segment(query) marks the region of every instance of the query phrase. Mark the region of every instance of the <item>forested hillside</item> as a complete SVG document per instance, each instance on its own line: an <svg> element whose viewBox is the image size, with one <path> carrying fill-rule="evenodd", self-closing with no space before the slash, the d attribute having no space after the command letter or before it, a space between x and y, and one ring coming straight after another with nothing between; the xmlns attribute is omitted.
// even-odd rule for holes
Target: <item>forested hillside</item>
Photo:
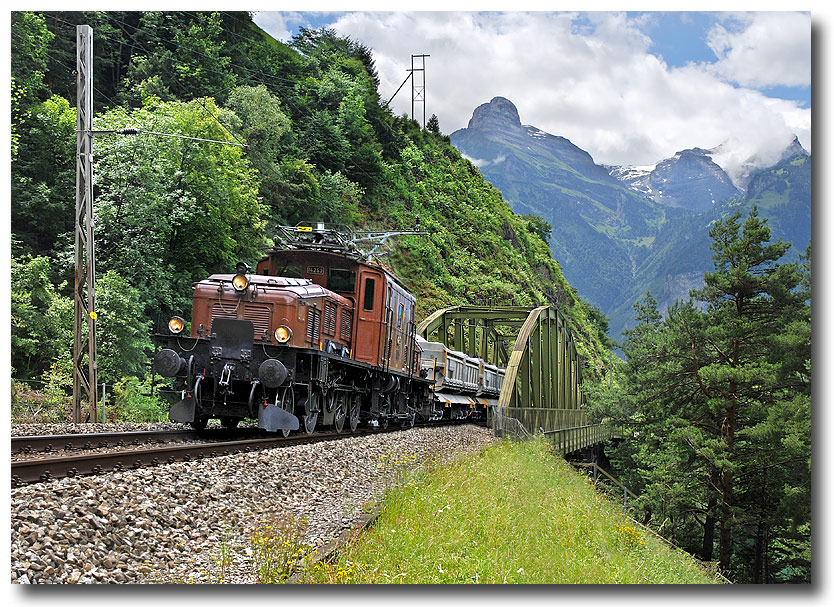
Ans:
<svg viewBox="0 0 834 607"><path fill-rule="evenodd" d="M412 229L418 221L429 236L400 238L383 261L392 265L417 295L420 319L441 306L483 303L529 305L558 304L578 335L580 352L594 376L606 360L606 320L566 282L545 241L550 226L538 218L515 215L500 195L430 122L428 130L382 106L371 51L360 43L323 31L303 31L288 45L277 42L254 25L248 13L83 12L12 14L12 363L16 379L44 381L50 387L71 385L72 303L75 164L75 85L76 23L93 26L95 130L142 128L141 135L96 136L94 147L100 377L128 400L142 391L153 323L164 310L190 311L191 282L246 261L253 265L271 242L275 225L317 219L359 229ZM248 145L244 147L168 137L164 133Z"/></svg>

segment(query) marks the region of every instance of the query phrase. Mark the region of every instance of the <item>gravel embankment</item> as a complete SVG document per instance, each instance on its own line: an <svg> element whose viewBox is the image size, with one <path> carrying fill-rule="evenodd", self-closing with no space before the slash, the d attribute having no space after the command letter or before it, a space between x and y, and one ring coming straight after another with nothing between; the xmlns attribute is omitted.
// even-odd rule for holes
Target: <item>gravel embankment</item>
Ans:
<svg viewBox="0 0 834 607"><path fill-rule="evenodd" d="M321 547L331 541L360 516L364 506L380 496L382 490L406 470L438 457L442 460L477 452L495 440L490 430L473 426L422 429L242 454L74 479L66 479L11 489L11 582L16 583L216 583L220 578L218 560L223 549L232 554L232 565L225 581L236 583L254 583L247 542L253 531L275 520L308 520L304 539L312 546Z"/></svg>

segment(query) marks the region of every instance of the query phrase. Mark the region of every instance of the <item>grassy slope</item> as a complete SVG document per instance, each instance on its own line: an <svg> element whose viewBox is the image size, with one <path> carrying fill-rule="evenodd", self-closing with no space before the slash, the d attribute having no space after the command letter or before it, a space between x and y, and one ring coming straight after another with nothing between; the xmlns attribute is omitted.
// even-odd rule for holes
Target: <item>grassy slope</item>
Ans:
<svg viewBox="0 0 834 607"><path fill-rule="evenodd" d="M352 583L579 583L606 584L715 583L716 579L687 555L643 534L620 511L620 507L599 495L584 476L572 470L563 460L552 457L543 441L516 443L504 441L475 457L444 467L391 491L383 503L383 511L375 526L344 549L330 572L340 578L327 580Z"/></svg>
<svg viewBox="0 0 834 607"><path fill-rule="evenodd" d="M390 172L385 185L378 194L378 209L373 216L385 226L411 230L419 214L421 228L430 232L425 237L406 237L395 240L390 263L418 297L418 321L440 308L461 304L530 305L555 304L566 317L577 336L578 353L591 363L592 374L608 357L598 330L589 319L588 307L562 275L560 265L553 259L545 241L529 227L527 221L513 212L498 190L485 181L477 169L441 138L426 137L419 147L410 147L403 154L403 162L389 165Z"/></svg>

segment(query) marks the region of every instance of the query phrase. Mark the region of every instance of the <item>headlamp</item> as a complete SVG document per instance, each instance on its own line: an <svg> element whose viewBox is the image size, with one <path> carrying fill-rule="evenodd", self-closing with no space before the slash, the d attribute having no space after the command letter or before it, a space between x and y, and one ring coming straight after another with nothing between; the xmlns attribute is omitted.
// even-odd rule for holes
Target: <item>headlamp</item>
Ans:
<svg viewBox="0 0 834 607"><path fill-rule="evenodd" d="M232 280L232 284L235 290L239 292L245 291L249 284L249 278L244 274L236 274Z"/></svg>
<svg viewBox="0 0 834 607"><path fill-rule="evenodd" d="M174 334L178 334L182 332L185 327L185 323L184 319L178 316L174 316L169 320L168 325L170 331Z"/></svg>
<svg viewBox="0 0 834 607"><path fill-rule="evenodd" d="M232 283L235 290L240 293L246 290L250 282L247 275L251 270L250 266L244 262L238 262L236 265L236 274L232 280Z"/></svg>
<svg viewBox="0 0 834 607"><path fill-rule="evenodd" d="M284 325L277 327L274 333L275 339L280 343L287 343L291 339L293 334L290 328Z"/></svg>

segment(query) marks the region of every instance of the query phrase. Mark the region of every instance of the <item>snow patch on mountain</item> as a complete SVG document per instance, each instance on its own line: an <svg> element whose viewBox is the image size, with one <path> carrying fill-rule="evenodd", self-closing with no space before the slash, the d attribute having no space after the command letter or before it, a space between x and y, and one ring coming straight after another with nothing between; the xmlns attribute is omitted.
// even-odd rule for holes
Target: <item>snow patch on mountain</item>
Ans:
<svg viewBox="0 0 834 607"><path fill-rule="evenodd" d="M529 136L539 139L544 139L551 135L545 132L538 128L530 125L523 125L523 127L527 132Z"/></svg>
<svg viewBox="0 0 834 607"><path fill-rule="evenodd" d="M654 193L650 180L651 174L655 170L657 163L649 165L612 166L604 165L611 176L619 180L635 191L651 198Z"/></svg>

